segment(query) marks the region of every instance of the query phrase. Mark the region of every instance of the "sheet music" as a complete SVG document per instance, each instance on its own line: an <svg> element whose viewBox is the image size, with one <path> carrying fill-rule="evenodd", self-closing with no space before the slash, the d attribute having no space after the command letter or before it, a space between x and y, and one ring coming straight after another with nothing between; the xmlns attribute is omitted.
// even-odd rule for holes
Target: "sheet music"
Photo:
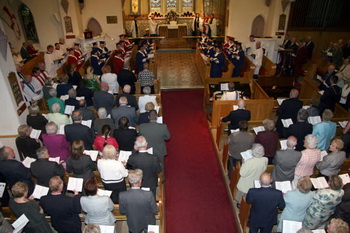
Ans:
<svg viewBox="0 0 350 233"><path fill-rule="evenodd" d="M123 162L127 162L129 158L132 153L132 151L128 151L120 150L119 154L118 161Z"/></svg>
<svg viewBox="0 0 350 233"><path fill-rule="evenodd" d="M293 122L291 118L287 118L289 119L283 119L281 120L284 127L287 128L291 125L293 124Z"/></svg>
<svg viewBox="0 0 350 233"><path fill-rule="evenodd" d="M320 161L323 161L323 158L327 155L328 155L327 151L323 150L325 151L321 151Z"/></svg>
<svg viewBox="0 0 350 233"><path fill-rule="evenodd" d="M313 125L315 125L321 122L322 121L320 116L310 116L312 117L308 117L308 122Z"/></svg>
<svg viewBox="0 0 350 233"><path fill-rule="evenodd" d="M48 120L48 115L46 114L40 114L43 116Z"/></svg>
<svg viewBox="0 0 350 233"><path fill-rule="evenodd" d="M72 191L77 190L75 191L81 192L83 187L83 178L79 178L69 177L67 188L67 190Z"/></svg>
<svg viewBox="0 0 350 233"><path fill-rule="evenodd" d="M76 100L81 101L79 100L84 100L86 98L83 96L79 96L81 97L76 97Z"/></svg>
<svg viewBox="0 0 350 233"><path fill-rule="evenodd" d="M349 121L340 121L338 122L341 127L344 128L345 128L348 122Z"/></svg>
<svg viewBox="0 0 350 233"><path fill-rule="evenodd" d="M158 123L162 124L163 122L163 117L162 116L157 118L157 123Z"/></svg>
<svg viewBox="0 0 350 233"><path fill-rule="evenodd" d="M99 151L97 150L84 150L84 151L83 153L90 156L92 161L96 161L97 159L97 155L98 157Z"/></svg>
<svg viewBox="0 0 350 233"><path fill-rule="evenodd" d="M277 98L277 101L280 106L282 104L284 100L287 100L284 98Z"/></svg>
<svg viewBox="0 0 350 233"><path fill-rule="evenodd" d="M220 86L220 90L223 91L228 91L229 89L228 83L221 83Z"/></svg>
<svg viewBox="0 0 350 233"><path fill-rule="evenodd" d="M327 232L323 229L315 229L317 230L312 230L313 233L325 233Z"/></svg>
<svg viewBox="0 0 350 233"><path fill-rule="evenodd" d="M324 94L324 90L322 90L318 92L320 93L318 94L323 95Z"/></svg>
<svg viewBox="0 0 350 233"><path fill-rule="evenodd" d="M305 104L302 108L306 110L310 108L310 106L306 105Z"/></svg>
<svg viewBox="0 0 350 233"><path fill-rule="evenodd" d="M233 105L233 110L237 110L238 109L238 105Z"/></svg>
<svg viewBox="0 0 350 233"><path fill-rule="evenodd" d="M236 130L230 130L231 133L239 132L239 129L234 129Z"/></svg>
<svg viewBox="0 0 350 233"><path fill-rule="evenodd" d="M36 159L28 157L26 157L22 162L22 163L25 167L30 168L32 162L36 161Z"/></svg>
<svg viewBox="0 0 350 233"><path fill-rule="evenodd" d="M265 130L264 126L257 126L259 127L254 127L253 130L257 136L258 132L260 132L265 131Z"/></svg>
<svg viewBox="0 0 350 233"><path fill-rule="evenodd" d="M115 226L100 225L99 224L100 229L100 233L114 233L115 231Z"/></svg>
<svg viewBox="0 0 350 233"><path fill-rule="evenodd" d="M64 112L64 114L66 114L71 115L74 110L75 110L75 106L70 105L66 105Z"/></svg>
<svg viewBox="0 0 350 233"><path fill-rule="evenodd" d="M282 191L282 193L287 193L287 192L292 190L292 185L290 181L276 181L275 184L276 189Z"/></svg>
<svg viewBox="0 0 350 233"><path fill-rule="evenodd" d="M35 197L33 198L39 199L43 196L46 196L48 194L49 190L49 188L44 186L38 185L36 183L35 188L32 195Z"/></svg>
<svg viewBox="0 0 350 233"><path fill-rule="evenodd" d="M329 186L325 178L326 177L319 177L317 178L310 178L311 181L315 189L319 189L328 188Z"/></svg>
<svg viewBox="0 0 350 233"><path fill-rule="evenodd" d="M90 128L91 128L92 122L92 120L85 120L87 121L82 121L81 124L86 126Z"/></svg>
<svg viewBox="0 0 350 233"><path fill-rule="evenodd" d="M261 188L261 185L259 180L254 180L254 187L257 188Z"/></svg>
<svg viewBox="0 0 350 233"><path fill-rule="evenodd" d="M51 157L47 160L58 163L59 165L60 161L60 157Z"/></svg>
<svg viewBox="0 0 350 233"><path fill-rule="evenodd" d="M150 233L159 233L159 226L157 225L148 225L148 227L147 232Z"/></svg>
<svg viewBox="0 0 350 233"><path fill-rule="evenodd" d="M65 135L65 133L64 129L65 125L60 125L58 130L57 134L60 134Z"/></svg>
<svg viewBox="0 0 350 233"><path fill-rule="evenodd" d="M30 138L37 139L39 139L40 133L41 135L41 130L32 129L30 134Z"/></svg>
<svg viewBox="0 0 350 233"><path fill-rule="evenodd" d="M151 147L147 149L147 153L152 154L153 154L153 147Z"/></svg>
<svg viewBox="0 0 350 233"><path fill-rule="evenodd" d="M283 220L283 228L282 232L285 233L295 233L302 228L302 222L292 221L287 220Z"/></svg>
<svg viewBox="0 0 350 233"><path fill-rule="evenodd" d="M3 195L5 190L6 184L7 183L0 182L0 197L1 199Z"/></svg>
<svg viewBox="0 0 350 233"><path fill-rule="evenodd" d="M346 183L350 183L350 179L349 174L345 173L347 174L342 174L338 176L342 179L343 182L343 185L348 184Z"/></svg>
<svg viewBox="0 0 350 233"><path fill-rule="evenodd" d="M161 106L155 106L155 111L156 109L158 115L160 108L160 107Z"/></svg>
<svg viewBox="0 0 350 233"><path fill-rule="evenodd" d="M316 79L322 82L324 81L321 76L317 74L316 78L318 78Z"/></svg>
<svg viewBox="0 0 350 233"><path fill-rule="evenodd" d="M287 140L280 140L281 151L282 150L286 150L287 148Z"/></svg>
<svg viewBox="0 0 350 233"><path fill-rule="evenodd" d="M108 190L106 190L98 189L97 194L99 196L106 196L110 197L112 193L112 191Z"/></svg>
<svg viewBox="0 0 350 233"><path fill-rule="evenodd" d="M251 149L248 150L240 153L243 159L246 161L252 158L253 158L252 151Z"/></svg>
<svg viewBox="0 0 350 233"><path fill-rule="evenodd" d="M62 95L61 97L60 95L60 99L64 101L68 99L69 99L69 95Z"/></svg>
<svg viewBox="0 0 350 233"><path fill-rule="evenodd" d="M29 221L29 219L25 216L27 215L23 214L12 224L13 229L14 227L13 233L17 233L21 231L26 225Z"/></svg>

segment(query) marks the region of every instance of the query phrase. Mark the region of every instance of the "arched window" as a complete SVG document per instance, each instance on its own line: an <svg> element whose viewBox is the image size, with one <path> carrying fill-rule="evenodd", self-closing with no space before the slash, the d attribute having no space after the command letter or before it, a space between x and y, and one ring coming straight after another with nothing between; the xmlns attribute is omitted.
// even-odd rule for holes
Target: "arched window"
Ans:
<svg viewBox="0 0 350 233"><path fill-rule="evenodd" d="M167 0L167 12L171 10L176 11L177 9L177 1L175 0Z"/></svg>
<svg viewBox="0 0 350 233"><path fill-rule="evenodd" d="M193 0L182 0L182 12L192 12L193 10Z"/></svg>
<svg viewBox="0 0 350 233"><path fill-rule="evenodd" d="M94 18L92 18L88 21L87 28L87 29L91 31L93 36L94 37L100 35L101 35L102 31L102 28L98 21Z"/></svg>
<svg viewBox="0 0 350 233"><path fill-rule="evenodd" d="M251 34L258 37L263 37L264 35L264 30L265 22L264 18L260 15L259 15L253 20Z"/></svg>
<svg viewBox="0 0 350 233"><path fill-rule="evenodd" d="M22 3L19 7L19 16L21 19L22 24L24 31L23 29L26 39L27 40L31 40L35 43L39 43L38 37L37 33L33 16L30 10L26 5Z"/></svg>
<svg viewBox="0 0 350 233"><path fill-rule="evenodd" d="M150 8L151 12L161 12L161 0L150 0Z"/></svg>

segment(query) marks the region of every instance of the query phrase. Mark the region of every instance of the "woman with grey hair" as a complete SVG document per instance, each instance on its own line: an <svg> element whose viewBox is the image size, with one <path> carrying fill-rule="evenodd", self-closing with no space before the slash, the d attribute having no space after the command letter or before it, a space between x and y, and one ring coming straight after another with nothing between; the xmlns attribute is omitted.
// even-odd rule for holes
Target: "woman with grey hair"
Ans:
<svg viewBox="0 0 350 233"><path fill-rule="evenodd" d="M243 162L242 166L240 170L240 178L237 184L237 189L236 196L235 198L237 202L237 206L239 207L242 197L246 195L248 193L249 189L254 187L254 180L259 180L260 177L262 173L266 170L268 162L268 158L264 157L265 153L264 147L260 144L256 143L252 145L252 153L253 157Z"/></svg>
<svg viewBox="0 0 350 233"><path fill-rule="evenodd" d="M312 134L316 136L318 140L318 144L317 147L321 150L326 150L329 148L331 139L336 135L336 123L330 121L333 117L333 114L331 110L327 109L323 112L322 117L322 122L315 125L314 125Z"/></svg>
<svg viewBox="0 0 350 233"><path fill-rule="evenodd" d="M269 164L272 164L272 161L276 153L279 141L279 137L278 132L273 129L275 129L275 125L274 121L269 119L264 119L263 123L265 130L266 131L263 131L259 132L255 138L255 143L259 143L263 146L265 151L265 155L268 159Z"/></svg>
<svg viewBox="0 0 350 233"><path fill-rule="evenodd" d="M143 88L143 90L144 96L140 96L138 100L138 104L140 111L140 113L142 113L146 112L145 106L148 102L152 102L156 108L158 105L156 100L156 96L150 96L151 90L152 89L148 86L147 86Z"/></svg>
<svg viewBox="0 0 350 233"><path fill-rule="evenodd" d="M43 143L46 147L48 150L51 157L60 157L60 160L66 161L70 154L69 147L70 149L70 144L67 140L64 134L57 134L58 128L58 126L53 122L49 122L46 126L46 134L43 134Z"/></svg>
<svg viewBox="0 0 350 233"><path fill-rule="evenodd" d="M57 97L57 93L56 89L53 88L49 90L49 95L50 93L51 98L48 99L47 102L50 112L53 112L52 108L53 104L58 103L60 107L60 113L64 114L65 106L64 101L58 98Z"/></svg>
<svg viewBox="0 0 350 233"><path fill-rule="evenodd" d="M310 134L305 137L304 144L304 146L306 149L302 151L302 155L295 169L295 173L293 182L295 186L300 178L304 176L309 176L313 175L314 171L314 168L317 162L320 161L321 156L321 152L317 147L316 149L318 141L317 139L314 135Z"/></svg>
<svg viewBox="0 0 350 233"><path fill-rule="evenodd" d="M53 122L57 124L59 128L62 124L63 125L71 124L72 122L71 118L64 114L60 113L61 111L61 107L58 103L54 103L52 106L52 113L47 114L47 118L49 122Z"/></svg>
<svg viewBox="0 0 350 233"><path fill-rule="evenodd" d="M97 113L99 118L95 119L93 123L93 126L94 130L97 134L98 135L102 135L102 128L104 125L108 125L111 127L111 131L114 131L115 127L113 120L111 118L107 118L107 110L103 107L102 107L98 109Z"/></svg>

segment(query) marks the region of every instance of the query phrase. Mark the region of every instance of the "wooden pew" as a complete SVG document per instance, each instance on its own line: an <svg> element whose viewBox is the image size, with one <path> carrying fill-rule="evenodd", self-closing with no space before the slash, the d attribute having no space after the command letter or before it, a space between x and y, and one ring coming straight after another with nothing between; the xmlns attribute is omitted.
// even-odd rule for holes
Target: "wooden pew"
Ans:
<svg viewBox="0 0 350 233"><path fill-rule="evenodd" d="M240 221L241 226L244 233L249 232L246 229L248 225L248 220L250 212L251 205L246 202L246 197L243 197L241 202L238 216Z"/></svg>
<svg viewBox="0 0 350 233"><path fill-rule="evenodd" d="M348 160L345 160L344 164L342 165L340 169L339 174L343 174L348 173L350 172L350 159L346 159Z"/></svg>
<svg viewBox="0 0 350 233"><path fill-rule="evenodd" d="M266 172L271 174L275 166L273 165L267 165L267 167L265 171Z"/></svg>
<svg viewBox="0 0 350 233"><path fill-rule="evenodd" d="M240 177L240 167L241 167L240 163L237 163L236 166L232 167L230 178L230 181L229 186L231 194L233 199L235 199L236 191L237 191L236 187Z"/></svg>
<svg viewBox="0 0 350 233"><path fill-rule="evenodd" d="M154 89L156 94L160 94L161 89L160 86L160 80L158 79L154 79L153 84L154 82ZM135 84L135 89L136 87L135 94L141 94L141 85L140 81L137 81Z"/></svg>
<svg viewBox="0 0 350 233"><path fill-rule="evenodd" d="M32 73L32 69L37 66L39 62L44 62L44 52L40 52L39 54L30 60L22 66L22 73L25 75L31 75Z"/></svg>
<svg viewBox="0 0 350 233"><path fill-rule="evenodd" d="M276 74L276 64L272 62L269 58L264 55L263 57L262 64L261 68L259 73L262 75L264 75L271 76Z"/></svg>
<svg viewBox="0 0 350 233"><path fill-rule="evenodd" d="M228 150L229 148L227 143L225 143L223 148L222 157L222 163L224 171L227 172L228 162L229 157Z"/></svg>

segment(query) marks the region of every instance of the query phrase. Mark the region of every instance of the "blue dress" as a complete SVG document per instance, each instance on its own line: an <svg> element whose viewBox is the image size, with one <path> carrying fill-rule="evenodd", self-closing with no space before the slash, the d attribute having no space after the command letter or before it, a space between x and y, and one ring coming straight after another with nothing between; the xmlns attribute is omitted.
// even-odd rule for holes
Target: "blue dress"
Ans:
<svg viewBox="0 0 350 233"><path fill-rule="evenodd" d="M211 60L211 64L210 77L213 78L218 78L222 77L222 73L224 68L225 61L225 57L223 53L216 53L212 58L215 60Z"/></svg>
<svg viewBox="0 0 350 233"><path fill-rule="evenodd" d="M234 56L233 55L231 59L230 59L235 67L234 68L233 72L232 77L240 77L240 73L243 67L244 62L245 58L245 55L243 50L242 50L238 52L238 58Z"/></svg>

